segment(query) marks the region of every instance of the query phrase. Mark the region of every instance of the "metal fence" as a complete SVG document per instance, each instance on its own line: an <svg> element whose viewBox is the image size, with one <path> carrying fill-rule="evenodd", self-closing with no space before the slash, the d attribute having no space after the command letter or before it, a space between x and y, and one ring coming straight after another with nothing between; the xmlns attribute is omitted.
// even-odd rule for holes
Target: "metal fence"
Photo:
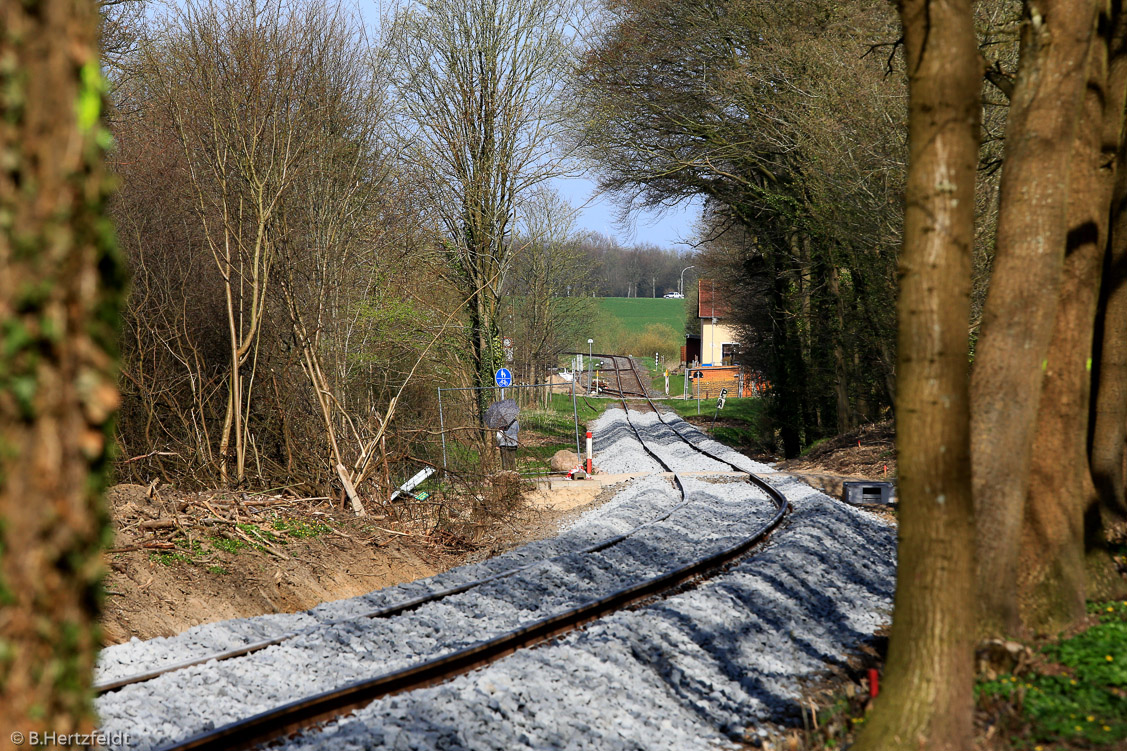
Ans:
<svg viewBox="0 0 1127 751"><path fill-rule="evenodd" d="M550 450L567 447L574 441L576 453L580 453L580 436L574 378L570 383L515 384L507 387L438 387L438 399L443 471L466 475L488 474L495 468L499 455L494 430L483 425L478 414L479 393L488 391L492 400L513 398L520 408L517 453L518 471L526 475L547 474L547 454Z"/></svg>

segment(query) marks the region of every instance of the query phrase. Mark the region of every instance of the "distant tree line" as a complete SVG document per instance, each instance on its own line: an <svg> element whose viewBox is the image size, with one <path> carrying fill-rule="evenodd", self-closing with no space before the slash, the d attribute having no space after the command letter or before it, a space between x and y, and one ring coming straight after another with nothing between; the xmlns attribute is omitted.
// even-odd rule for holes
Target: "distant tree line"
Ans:
<svg viewBox="0 0 1127 751"><path fill-rule="evenodd" d="M683 251L649 244L621 245L617 240L592 232L583 234L578 241L579 261L588 269L592 280L591 292L597 297L662 297L667 294L681 292L682 278L686 289L695 284L698 272L695 268L682 275L682 271L694 264L694 252L687 249Z"/></svg>

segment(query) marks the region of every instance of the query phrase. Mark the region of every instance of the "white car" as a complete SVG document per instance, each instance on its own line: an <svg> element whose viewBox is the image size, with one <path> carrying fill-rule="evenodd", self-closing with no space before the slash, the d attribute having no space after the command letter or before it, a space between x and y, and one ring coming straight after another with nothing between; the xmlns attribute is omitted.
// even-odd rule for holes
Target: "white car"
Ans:
<svg viewBox="0 0 1127 751"><path fill-rule="evenodd" d="M676 292L672 292L664 295L664 299L683 299L684 295L680 293Z"/></svg>

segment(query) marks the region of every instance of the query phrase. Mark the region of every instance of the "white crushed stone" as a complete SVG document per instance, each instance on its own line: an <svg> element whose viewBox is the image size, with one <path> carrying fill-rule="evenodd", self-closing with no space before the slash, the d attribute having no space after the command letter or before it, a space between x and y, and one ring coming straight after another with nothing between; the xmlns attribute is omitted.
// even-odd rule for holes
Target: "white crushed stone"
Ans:
<svg viewBox="0 0 1127 751"><path fill-rule="evenodd" d="M786 524L763 550L728 572L692 590L635 611L620 612L548 646L522 652L443 685L377 701L352 715L281 746L284 750L385 748L403 749L643 749L676 751L738 747L763 722L798 718L799 681L822 674L828 664L837 663L886 622L893 592L894 531L882 520L847 507L795 481L779 484L794 508Z"/></svg>
<svg viewBox="0 0 1127 751"><path fill-rule="evenodd" d="M728 744L760 719L777 719L794 710L798 678L816 673L854 648L884 622L890 608L894 573L894 532L881 520L829 499L797 481L777 482L795 509L764 550L699 587L640 610L615 614L557 643L518 654L445 685L376 702L358 714L297 741L294 748L670 748L709 748ZM300 636L247 657L190 668L97 699L104 732L128 731L131 748L152 748L300 698L448 652L646 578L734 543L762 525L774 510L761 491L748 484L685 479L690 501L683 505L667 479L652 477L638 480L554 538L428 579L324 605L306 613L245 619L198 627L171 639L129 643L107 650L99 664L99 680L135 673L282 633L303 630ZM725 471L731 468L683 447L677 433L701 442L704 436L678 417L630 414L649 443L679 471ZM597 465L605 472L661 471L641 447L620 410L609 410L595 425ZM541 564L389 619L342 620L354 615L537 562ZM709 440L706 448L750 471L771 470ZM599 554L576 552L668 514Z"/></svg>
<svg viewBox="0 0 1127 751"><path fill-rule="evenodd" d="M608 502L585 514L563 529L557 537L532 542L498 556L423 579L389 587L361 596L324 603L309 611L290 614L273 614L216 622L193 627L178 635L144 640L135 639L103 649L99 655L94 682L104 683L205 657L314 627L323 622L357 615L479 580L562 554L587 548L628 532L667 513L680 500L670 494L649 495L636 489L629 488Z"/></svg>

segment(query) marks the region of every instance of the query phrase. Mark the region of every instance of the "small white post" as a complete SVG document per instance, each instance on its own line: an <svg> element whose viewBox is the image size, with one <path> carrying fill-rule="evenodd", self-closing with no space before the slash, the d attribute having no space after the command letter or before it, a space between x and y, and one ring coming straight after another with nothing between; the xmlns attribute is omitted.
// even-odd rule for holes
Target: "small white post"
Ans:
<svg viewBox="0 0 1127 751"><path fill-rule="evenodd" d="M592 431L586 431L586 471L588 475L592 474Z"/></svg>
<svg viewBox="0 0 1127 751"><path fill-rule="evenodd" d="M669 372L667 368L664 373L664 386L665 396L668 397L669 395Z"/></svg>

